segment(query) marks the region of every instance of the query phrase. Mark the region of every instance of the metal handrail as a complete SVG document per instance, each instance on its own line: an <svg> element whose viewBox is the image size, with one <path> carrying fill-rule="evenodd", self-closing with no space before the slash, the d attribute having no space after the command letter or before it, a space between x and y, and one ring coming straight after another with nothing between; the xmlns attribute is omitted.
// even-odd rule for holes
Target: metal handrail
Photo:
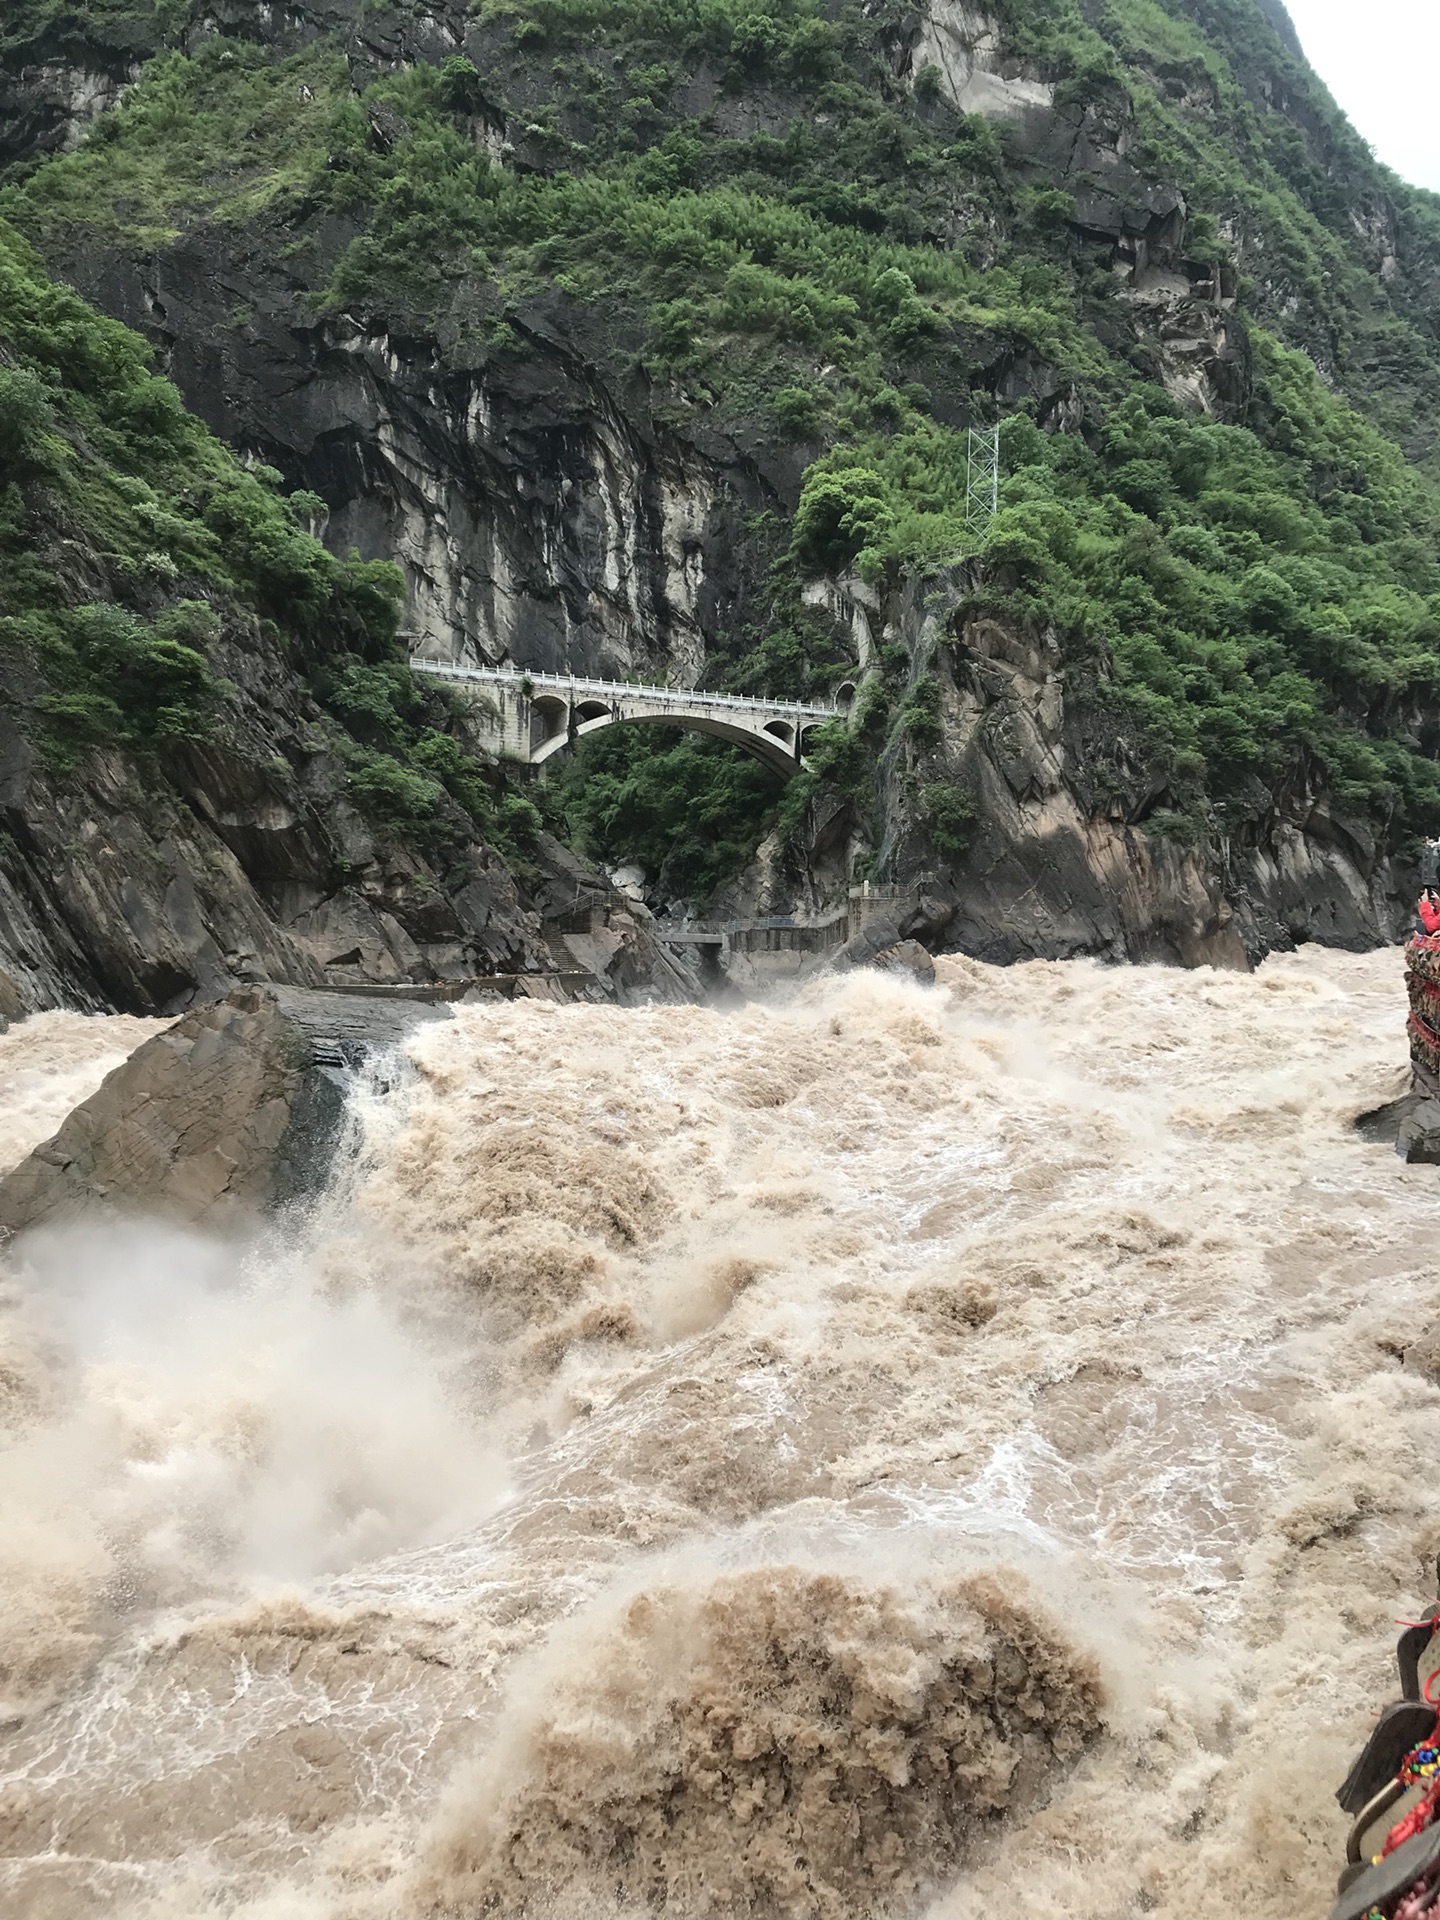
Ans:
<svg viewBox="0 0 1440 1920"><path fill-rule="evenodd" d="M844 710L837 704L823 705L697 690L610 682L571 675L561 675L510 668L478 668L411 658L412 669L425 674L496 685L563 688L573 696L591 694L608 700L635 699L651 704L681 706L705 705L745 709L769 714L790 713L817 720L838 717Z"/></svg>

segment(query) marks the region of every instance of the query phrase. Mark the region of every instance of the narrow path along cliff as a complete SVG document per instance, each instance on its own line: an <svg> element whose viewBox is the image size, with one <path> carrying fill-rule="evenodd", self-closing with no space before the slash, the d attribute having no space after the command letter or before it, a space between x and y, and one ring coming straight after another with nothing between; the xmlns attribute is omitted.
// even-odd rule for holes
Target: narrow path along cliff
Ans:
<svg viewBox="0 0 1440 1920"><path fill-rule="evenodd" d="M1427 1597L1440 1514L1428 1464L1440 1439L1440 1388L1402 1357L1433 1314L1434 1169L1407 1167L1351 1124L1399 1090L1406 1069L1400 956L1306 950L1244 974L940 959L938 989L862 972L741 1013L509 1003L430 1022L352 1096L355 1155L307 1224L234 1245L142 1225L11 1244L1 1324L5 1618L0 1910L34 1920L237 1912L273 1920L515 1912L844 1913L1291 1916L1326 1910L1347 1822L1331 1797L1386 1690L1391 1622ZM64 1015L67 1100L151 1028ZM0 1038L0 1075L33 1070L28 1022Z"/></svg>

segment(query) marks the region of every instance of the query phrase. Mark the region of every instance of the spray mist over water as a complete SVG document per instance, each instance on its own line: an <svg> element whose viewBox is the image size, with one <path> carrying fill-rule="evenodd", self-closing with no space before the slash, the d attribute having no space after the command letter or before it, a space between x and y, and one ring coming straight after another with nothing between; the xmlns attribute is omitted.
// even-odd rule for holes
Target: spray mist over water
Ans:
<svg viewBox="0 0 1440 1920"><path fill-rule="evenodd" d="M99 1016L50 1011L33 1016L0 1035L0 1173L6 1172L55 1132L70 1111L96 1091L106 1075L124 1062L135 1048L171 1023L128 1016Z"/></svg>
<svg viewBox="0 0 1440 1920"><path fill-rule="evenodd" d="M1435 1177L1355 1138L1349 1120L1400 1090L1405 1058L1400 956L1302 953L1242 976L942 960L939 992L862 974L744 1013L504 1005L417 1034L404 1093L356 1099L362 1151L301 1248L228 1251L172 1236L32 1249L10 1281L12 1604L36 1623L0 1765L0 1912L350 1920L501 1911L996 1915L1290 1915L1324 1909L1344 1823L1330 1796L1383 1688L1391 1619L1421 1599L1440 1530L1440 1394L1393 1357L1432 1310Z"/></svg>
<svg viewBox="0 0 1440 1920"><path fill-rule="evenodd" d="M327 1293L302 1255L226 1247L171 1228L122 1225L37 1238L24 1249L11 1350L24 1350L33 1414L6 1454L0 1489L0 1563L9 1631L0 1664L14 1710L33 1705L93 1651L108 1621L213 1597L230 1599L342 1570L417 1541L449 1537L491 1512L505 1485L504 1468L439 1392L433 1363L402 1329L392 1308L370 1291Z"/></svg>

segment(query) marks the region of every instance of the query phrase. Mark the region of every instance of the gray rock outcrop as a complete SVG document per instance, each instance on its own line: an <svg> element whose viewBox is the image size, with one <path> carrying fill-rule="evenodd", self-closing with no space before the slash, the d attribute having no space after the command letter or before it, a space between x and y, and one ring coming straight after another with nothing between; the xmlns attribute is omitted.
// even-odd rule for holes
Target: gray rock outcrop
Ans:
<svg viewBox="0 0 1440 1920"><path fill-rule="evenodd" d="M45 766L6 715L0 711L0 971L0 1018L59 1005L176 1014L239 983L268 982L297 987L414 983L555 968L550 929L581 901L602 929L613 915L624 936L625 966L602 977L604 992L683 1001L696 996L604 878L548 835L537 835L524 891L498 854L477 839L440 858L370 828L346 797L342 764L313 734L314 707L280 658L244 636L226 633L214 647L215 665L246 692L213 740L177 743L146 767L119 750L95 751L63 774Z"/></svg>
<svg viewBox="0 0 1440 1920"><path fill-rule="evenodd" d="M1422 1088L1412 1090L1399 1098L1357 1117L1354 1123L1355 1131L1364 1139L1374 1144L1393 1145L1397 1154L1409 1164L1440 1165L1440 1101Z"/></svg>
<svg viewBox="0 0 1440 1920"><path fill-rule="evenodd" d="M15 1233L104 1213L159 1216L186 1225L223 1230L302 1201L324 1186L340 1139L348 1075L366 1053L394 1045L416 1021L449 1017L445 1007L250 986L192 1012L144 1044L68 1117L58 1132L0 1181L0 1231Z"/></svg>
<svg viewBox="0 0 1440 1920"><path fill-rule="evenodd" d="M832 954L829 965L834 972L846 972L856 967L875 966L900 971L921 972L920 956L928 963L929 949L950 946L947 934L956 912L956 897L950 888L927 883L899 896L893 905L881 910Z"/></svg>
<svg viewBox="0 0 1440 1920"><path fill-rule="evenodd" d="M919 983L928 985L933 984L936 976L933 959L927 949L917 940L905 939L881 951L873 962L880 970L909 976Z"/></svg>
<svg viewBox="0 0 1440 1920"><path fill-rule="evenodd" d="M1399 1125L1396 1150L1409 1164L1440 1165L1440 1101L1433 1098L1417 1098L1410 1104Z"/></svg>

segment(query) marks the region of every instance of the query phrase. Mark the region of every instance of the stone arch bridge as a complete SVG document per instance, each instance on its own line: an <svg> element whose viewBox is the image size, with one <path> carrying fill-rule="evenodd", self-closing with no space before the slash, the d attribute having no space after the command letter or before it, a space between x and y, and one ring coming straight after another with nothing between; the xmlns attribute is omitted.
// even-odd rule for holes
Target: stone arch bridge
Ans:
<svg viewBox="0 0 1440 1920"><path fill-rule="evenodd" d="M458 693L469 696L483 731L489 733L497 752L539 766L590 734L616 724L665 724L726 739L750 752L785 779L794 776L803 766L806 736L816 726L844 712L843 704L809 704L675 688L639 685L505 668L473 667L415 659L411 665L417 673L451 682Z"/></svg>

